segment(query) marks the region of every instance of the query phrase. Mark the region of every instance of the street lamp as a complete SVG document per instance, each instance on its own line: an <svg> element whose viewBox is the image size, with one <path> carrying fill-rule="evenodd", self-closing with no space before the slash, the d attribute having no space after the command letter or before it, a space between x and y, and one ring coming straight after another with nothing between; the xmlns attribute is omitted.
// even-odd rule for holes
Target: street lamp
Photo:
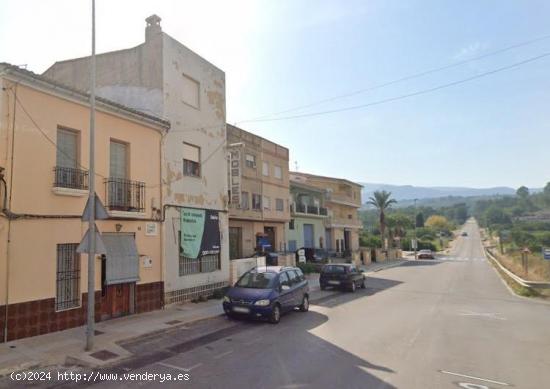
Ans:
<svg viewBox="0 0 550 389"><path fill-rule="evenodd" d="M414 238L414 255L415 261L417 258L417 249L418 245L417 238L416 230L417 218L417 209L416 202L417 204L417 199L414 199L414 211L415 209L414 216L413 224Z"/></svg>

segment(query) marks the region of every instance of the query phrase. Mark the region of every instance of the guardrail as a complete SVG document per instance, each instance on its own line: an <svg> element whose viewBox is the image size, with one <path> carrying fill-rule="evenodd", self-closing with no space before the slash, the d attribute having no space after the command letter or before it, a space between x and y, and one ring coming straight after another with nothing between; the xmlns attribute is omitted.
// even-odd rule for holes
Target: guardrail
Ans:
<svg viewBox="0 0 550 389"><path fill-rule="evenodd" d="M506 274L516 282L524 287L544 289L550 288L550 282L534 281L525 280L515 274L503 266L497 258L485 247L484 248L485 252L488 258L489 258Z"/></svg>

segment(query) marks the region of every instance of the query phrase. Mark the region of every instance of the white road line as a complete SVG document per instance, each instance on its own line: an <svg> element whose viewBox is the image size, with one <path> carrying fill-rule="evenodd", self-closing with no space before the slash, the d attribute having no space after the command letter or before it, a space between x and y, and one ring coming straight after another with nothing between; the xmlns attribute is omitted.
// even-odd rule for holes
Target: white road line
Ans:
<svg viewBox="0 0 550 389"><path fill-rule="evenodd" d="M451 372L443 370L440 370L441 373L457 376L473 379L496 384L506 386L510 386L510 384L493 380L472 376L456 373Z"/></svg>
<svg viewBox="0 0 550 389"><path fill-rule="evenodd" d="M162 366L178 370L186 372L189 372L195 368L196 368L202 365L202 363L199 363L188 368L186 368L170 364L162 362L157 362L157 364Z"/></svg>
<svg viewBox="0 0 550 389"><path fill-rule="evenodd" d="M230 354L233 353L233 350L231 350L226 352L225 352L217 355L212 358L217 359L218 359Z"/></svg>

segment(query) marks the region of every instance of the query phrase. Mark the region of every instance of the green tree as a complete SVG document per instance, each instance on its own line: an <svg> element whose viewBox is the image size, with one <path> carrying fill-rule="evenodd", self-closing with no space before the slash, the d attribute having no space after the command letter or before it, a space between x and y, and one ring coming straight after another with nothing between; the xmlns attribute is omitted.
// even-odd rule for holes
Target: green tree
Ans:
<svg viewBox="0 0 550 389"><path fill-rule="evenodd" d="M450 229L450 224L447 218L441 215L431 215L426 221L426 226L440 231L442 230L446 230Z"/></svg>
<svg viewBox="0 0 550 389"><path fill-rule="evenodd" d="M396 199L391 198L391 193L384 190L380 191L375 191L366 203L372 205L378 210L381 236L382 241L384 241L385 231L386 225L385 214L387 210L392 206L390 205L397 203Z"/></svg>
<svg viewBox="0 0 550 389"><path fill-rule="evenodd" d="M424 216L422 212L420 212L416 215L415 222L417 228L423 228L425 223L424 218Z"/></svg>
<svg viewBox="0 0 550 389"><path fill-rule="evenodd" d="M485 223L490 226L495 225L505 225L511 223L510 217L503 209L496 205L492 205L488 208L487 208L484 214Z"/></svg>
<svg viewBox="0 0 550 389"><path fill-rule="evenodd" d="M523 200L528 198L529 194L529 190L526 186L522 186L518 188L516 192L516 195Z"/></svg>

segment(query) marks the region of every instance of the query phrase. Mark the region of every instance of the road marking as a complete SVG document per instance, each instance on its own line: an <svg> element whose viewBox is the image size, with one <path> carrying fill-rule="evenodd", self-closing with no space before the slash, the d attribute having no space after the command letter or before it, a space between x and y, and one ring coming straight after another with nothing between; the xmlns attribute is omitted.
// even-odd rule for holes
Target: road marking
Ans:
<svg viewBox="0 0 550 389"><path fill-rule="evenodd" d="M468 311L464 311L459 315L464 316L472 316L481 317L498 320L502 320L504 321L508 319L501 317L497 316L500 314L496 313L492 313L488 312L487 313Z"/></svg>
<svg viewBox="0 0 550 389"><path fill-rule="evenodd" d="M233 353L233 350L229 350L231 351L228 351L224 353L219 354L213 357L214 359L218 359L230 354Z"/></svg>
<svg viewBox="0 0 550 389"><path fill-rule="evenodd" d="M493 380L467 375L458 373L455 373L443 370L440 370L441 373L457 376L473 379L496 384L506 386L510 386L510 384Z"/></svg>
<svg viewBox="0 0 550 389"><path fill-rule="evenodd" d="M189 372L194 369L202 365L204 363L198 363L188 368L186 368L170 364L162 362L157 362L157 364L162 366L178 370L186 372Z"/></svg>
<svg viewBox="0 0 550 389"><path fill-rule="evenodd" d="M488 386L476 384L468 383L460 383L458 384L461 388L468 389L490 389Z"/></svg>

